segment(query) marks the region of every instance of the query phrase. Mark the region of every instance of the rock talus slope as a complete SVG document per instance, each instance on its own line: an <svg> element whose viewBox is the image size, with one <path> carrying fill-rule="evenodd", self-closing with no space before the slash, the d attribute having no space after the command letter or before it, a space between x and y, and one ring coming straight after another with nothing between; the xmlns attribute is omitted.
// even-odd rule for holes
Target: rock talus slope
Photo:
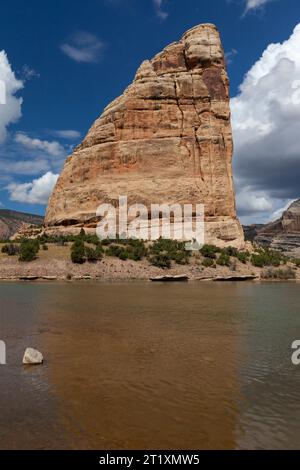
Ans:
<svg viewBox="0 0 300 470"><path fill-rule="evenodd" d="M138 203L147 205L162 203L205 204L205 232L206 242L222 245L227 244L240 247L244 242L243 232L236 216L235 200L232 176L232 153L233 149L229 101L229 83L224 61L224 55L218 31L214 25L204 24L187 31L179 42L170 45L152 59L144 61L138 70L133 82L122 95L110 104L92 126L86 137L67 160L49 203L46 215L46 229L52 231L71 231L83 226L87 229L96 229L96 208L103 202L117 206L119 195L128 196L128 204Z"/></svg>

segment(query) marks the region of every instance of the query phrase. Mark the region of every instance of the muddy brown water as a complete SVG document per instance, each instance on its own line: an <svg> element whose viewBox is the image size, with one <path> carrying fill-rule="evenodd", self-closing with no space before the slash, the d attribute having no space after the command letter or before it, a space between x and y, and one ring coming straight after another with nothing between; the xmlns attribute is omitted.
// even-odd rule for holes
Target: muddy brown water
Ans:
<svg viewBox="0 0 300 470"><path fill-rule="evenodd" d="M0 339L7 343L7 365L0 367L0 449L221 449L300 448L300 367L291 363L291 343L300 338L299 283L225 283L153 284L140 282L107 284L89 282L85 283L0 283ZM24 368L20 363L26 346L37 347L45 355L45 364L41 367Z"/></svg>

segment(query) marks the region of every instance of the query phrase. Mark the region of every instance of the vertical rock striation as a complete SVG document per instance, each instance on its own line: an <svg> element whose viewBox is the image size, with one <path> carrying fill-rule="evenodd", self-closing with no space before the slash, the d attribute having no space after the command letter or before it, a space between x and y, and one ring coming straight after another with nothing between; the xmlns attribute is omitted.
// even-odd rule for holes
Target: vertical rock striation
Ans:
<svg viewBox="0 0 300 470"><path fill-rule="evenodd" d="M232 176L232 154L233 150L229 100L229 82L225 67L223 51L218 31L214 25L204 24L187 31L179 42L170 45L152 59L144 61L137 72L133 82L120 97L113 101L96 121L83 141L66 161L64 168L50 200L46 215L46 228L53 231L67 231L82 226L93 229L96 225L96 207L104 202L116 205L120 194L128 196L128 204L141 203L149 207L153 203L205 204L205 241L221 245L227 244L241 247L244 241L243 233L236 215L234 190Z"/></svg>

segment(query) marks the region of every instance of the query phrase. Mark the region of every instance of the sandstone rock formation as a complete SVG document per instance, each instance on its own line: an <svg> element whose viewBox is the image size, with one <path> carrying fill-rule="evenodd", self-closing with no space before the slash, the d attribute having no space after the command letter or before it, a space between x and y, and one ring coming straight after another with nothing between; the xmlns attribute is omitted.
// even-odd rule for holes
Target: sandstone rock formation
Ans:
<svg viewBox="0 0 300 470"><path fill-rule="evenodd" d="M17 232L26 224L27 227L36 226L42 226L43 224L44 218L41 216L19 212L14 211L10 210L0 209L0 240L8 239L14 235Z"/></svg>
<svg viewBox="0 0 300 470"><path fill-rule="evenodd" d="M254 240L257 243L271 248L277 250L281 251L287 255L296 258L300 258L300 200L296 201L285 211L280 219L274 222L267 224L260 229Z"/></svg>
<svg viewBox="0 0 300 470"><path fill-rule="evenodd" d="M128 204L141 203L148 207L153 203L205 204L205 241L222 245L227 244L239 247L243 245L244 239L242 230L236 216L234 191L232 177L232 138L229 102L229 81L225 68L224 55L218 31L214 25L204 24L187 31L179 42L170 45L152 59L142 63L133 82L125 91L123 95L111 103L93 125L84 140L67 160L50 201L46 216L46 232L73 231L83 226L87 229L96 229L96 209L102 202L117 204L119 195L128 196Z"/></svg>
<svg viewBox="0 0 300 470"><path fill-rule="evenodd" d="M18 229L10 238L11 241L19 240L23 238L35 238L42 234L43 230L43 227L26 223L22 223L22 224Z"/></svg>

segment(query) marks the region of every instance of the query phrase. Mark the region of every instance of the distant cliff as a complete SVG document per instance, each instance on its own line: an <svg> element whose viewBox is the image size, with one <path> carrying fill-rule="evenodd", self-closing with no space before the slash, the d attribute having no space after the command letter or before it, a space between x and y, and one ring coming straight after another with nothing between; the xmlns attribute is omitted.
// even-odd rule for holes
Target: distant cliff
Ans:
<svg viewBox="0 0 300 470"><path fill-rule="evenodd" d="M251 239L257 243L280 251L294 258L300 258L300 199L292 204L283 214L281 218L274 222L262 226L258 225L254 225L249 227L244 227L245 235L246 239Z"/></svg>
<svg viewBox="0 0 300 470"><path fill-rule="evenodd" d="M0 240L8 239L16 233L24 224L35 225L42 226L44 219L42 216L31 214L13 211L14 210L8 210L0 209Z"/></svg>
<svg viewBox="0 0 300 470"><path fill-rule="evenodd" d="M249 241L253 242L261 229L263 229L264 225L262 224L251 224L253 225L245 226L244 224L243 228L246 242L247 241Z"/></svg>

